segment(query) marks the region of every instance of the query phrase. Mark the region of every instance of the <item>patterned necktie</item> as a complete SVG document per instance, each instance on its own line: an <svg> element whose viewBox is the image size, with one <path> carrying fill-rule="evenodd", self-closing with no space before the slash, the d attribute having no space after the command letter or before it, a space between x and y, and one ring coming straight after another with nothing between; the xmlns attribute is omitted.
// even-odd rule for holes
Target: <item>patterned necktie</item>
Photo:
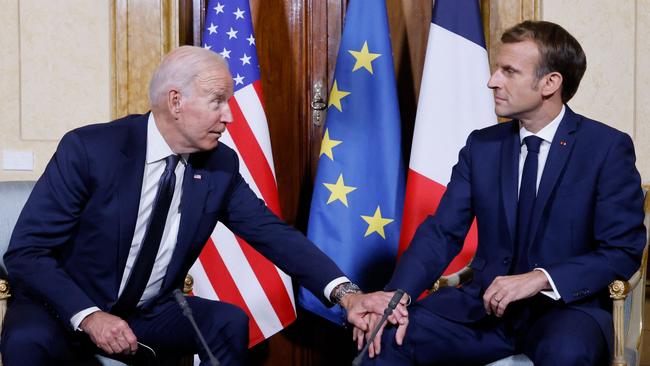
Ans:
<svg viewBox="0 0 650 366"><path fill-rule="evenodd" d="M516 246L515 250L517 254L516 261L515 273L524 273L530 271L528 260L528 250L531 219L536 199L536 189L538 165L538 156L542 139L532 135L523 139L527 147L527 155L525 161L520 185L518 202Z"/></svg>
<svg viewBox="0 0 650 366"><path fill-rule="evenodd" d="M179 160L179 155L171 155L166 158L166 166L164 171L160 178L156 197L150 218L149 225L146 232L139 252L125 287L117 302L110 312L124 318L131 314L135 309L144 291L150 276L161 241L169 209L174 191L176 178L175 175L175 169Z"/></svg>

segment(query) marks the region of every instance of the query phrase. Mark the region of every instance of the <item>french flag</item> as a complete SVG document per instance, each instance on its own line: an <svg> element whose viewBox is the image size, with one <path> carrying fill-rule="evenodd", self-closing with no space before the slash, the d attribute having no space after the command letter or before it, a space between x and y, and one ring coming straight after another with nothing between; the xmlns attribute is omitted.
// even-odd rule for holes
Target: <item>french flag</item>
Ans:
<svg viewBox="0 0 650 366"><path fill-rule="evenodd" d="M450 179L452 167L457 161L457 155L470 132L497 123L492 92L487 86L490 72L478 0L436 0L434 5L413 138L407 181L403 220L399 246L399 255L407 248L417 228L428 215L434 214ZM463 249L446 270L445 274L456 272L468 264L476 252L477 238L475 221L466 238Z"/></svg>

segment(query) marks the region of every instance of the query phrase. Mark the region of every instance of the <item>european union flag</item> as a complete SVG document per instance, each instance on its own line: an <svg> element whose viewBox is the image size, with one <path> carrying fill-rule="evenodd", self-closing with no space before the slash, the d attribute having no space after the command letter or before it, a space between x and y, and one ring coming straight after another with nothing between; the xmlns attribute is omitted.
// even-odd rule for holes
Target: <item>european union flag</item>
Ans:
<svg viewBox="0 0 650 366"><path fill-rule="evenodd" d="M336 262L347 275L365 291L373 291L383 287L392 273L396 258L404 197L405 177L404 164L401 153L401 130L386 6L383 0L362 1L352 0L349 3L332 86L311 207L307 236ZM305 308L337 323L345 324L344 310L338 306L328 309L306 289L300 289L299 302Z"/></svg>

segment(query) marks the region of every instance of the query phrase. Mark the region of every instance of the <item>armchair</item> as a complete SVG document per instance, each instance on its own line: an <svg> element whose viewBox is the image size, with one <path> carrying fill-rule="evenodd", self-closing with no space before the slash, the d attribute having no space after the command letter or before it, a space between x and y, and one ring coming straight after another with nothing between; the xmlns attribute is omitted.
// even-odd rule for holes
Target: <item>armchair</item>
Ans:
<svg viewBox="0 0 650 366"><path fill-rule="evenodd" d="M647 267L648 245L650 241L647 239L640 267L628 280L616 280L610 283L609 292L613 302L614 346L614 352L612 359L612 366L639 366L642 340L645 293L645 283ZM450 275L440 277L428 292L436 291L441 287L458 286L471 280L473 274L471 267L466 267ZM533 366L532 362L523 354L518 354L491 363L486 366ZM648 194L649 186L644 186L645 200L644 206L645 214L645 227L650 229L650 198Z"/></svg>

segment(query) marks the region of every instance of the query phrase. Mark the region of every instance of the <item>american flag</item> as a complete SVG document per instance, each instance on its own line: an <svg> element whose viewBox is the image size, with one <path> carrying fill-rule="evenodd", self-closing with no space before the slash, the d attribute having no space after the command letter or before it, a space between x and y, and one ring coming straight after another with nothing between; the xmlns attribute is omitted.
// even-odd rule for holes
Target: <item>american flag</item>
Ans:
<svg viewBox="0 0 650 366"><path fill-rule="evenodd" d="M203 36L203 47L218 53L228 62L234 82L234 95L229 102L234 120L219 140L237 151L240 162L240 173L253 190L277 216L281 215L268 128L263 106L259 66L248 0L209 1ZM219 222L190 273L194 278L194 294L209 299L217 299L237 305L247 313L250 319L250 347L281 330L296 318L296 314L291 279Z"/></svg>

